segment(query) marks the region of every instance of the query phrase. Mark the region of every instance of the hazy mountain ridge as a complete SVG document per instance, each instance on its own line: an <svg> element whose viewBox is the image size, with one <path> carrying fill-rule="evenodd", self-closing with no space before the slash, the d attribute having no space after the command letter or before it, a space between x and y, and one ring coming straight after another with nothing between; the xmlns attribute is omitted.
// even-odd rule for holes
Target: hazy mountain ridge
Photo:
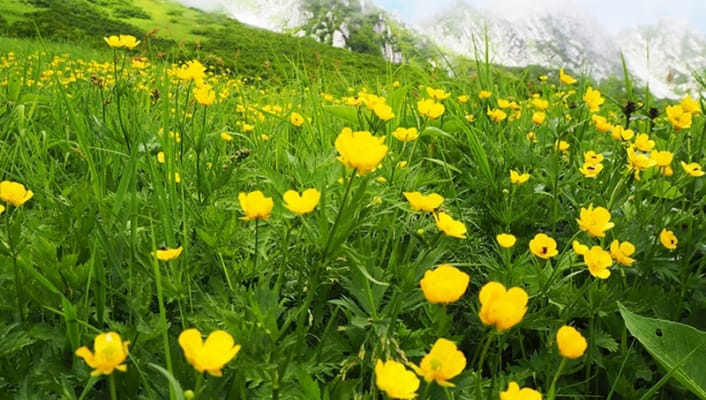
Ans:
<svg viewBox="0 0 706 400"><path fill-rule="evenodd" d="M511 67L538 65L549 68L564 67L574 72L585 73L599 80L607 77L622 75L621 52L634 79L642 84L648 84L655 95L662 97L675 97L687 92L694 92L697 88L690 71L703 72L706 68L706 38L697 31L682 23L662 21L653 26L632 28L615 35L606 31L595 21L568 5L536 10L532 12L515 12L505 9L478 10L460 1L452 7L429 16L425 22L413 26L366 0L287 0L283 1L223 0L224 10L232 17L246 23L299 36L309 36L333 46L382 55L390 61L397 62L414 57L435 58L430 48L435 46L451 54L472 58L483 55L487 33L490 62Z"/></svg>

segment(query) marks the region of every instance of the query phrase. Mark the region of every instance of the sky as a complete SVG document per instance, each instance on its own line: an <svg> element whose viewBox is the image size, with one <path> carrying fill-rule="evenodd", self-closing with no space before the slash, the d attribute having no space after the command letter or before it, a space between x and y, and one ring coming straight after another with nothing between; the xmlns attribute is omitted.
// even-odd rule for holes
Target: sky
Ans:
<svg viewBox="0 0 706 400"><path fill-rule="evenodd" d="M569 0L462 0L475 8L482 9L491 7L496 10L505 8L518 13L525 9L541 7L551 7L559 2L565 7L570 4L593 16L595 20L609 32L616 33L624 29L637 25L653 25L662 18L685 21L706 36L706 0ZM429 0L372 0L387 11L397 12L405 20L412 23L419 22L431 15L436 11L454 4L459 0L434 0L434 9L430 9Z"/></svg>

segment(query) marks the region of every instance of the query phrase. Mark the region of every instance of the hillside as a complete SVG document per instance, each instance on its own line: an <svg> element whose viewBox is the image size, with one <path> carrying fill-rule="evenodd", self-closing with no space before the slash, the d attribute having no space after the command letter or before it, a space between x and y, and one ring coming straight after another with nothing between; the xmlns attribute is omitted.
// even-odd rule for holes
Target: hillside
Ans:
<svg viewBox="0 0 706 400"><path fill-rule="evenodd" d="M298 38L245 25L220 13L210 13L184 6L170 0L51 0L7 0L0 3L0 35L12 37L40 37L54 41L77 42L93 47L104 46L103 36L120 33L133 34L150 45L145 48L155 56L167 52L180 60L208 55L211 66L224 69L228 68L244 75L282 79L292 79L296 69L282 68L293 63L302 66L310 75L322 70L337 72L348 80L368 79L387 74L387 64L382 57L335 48L308 38Z"/></svg>

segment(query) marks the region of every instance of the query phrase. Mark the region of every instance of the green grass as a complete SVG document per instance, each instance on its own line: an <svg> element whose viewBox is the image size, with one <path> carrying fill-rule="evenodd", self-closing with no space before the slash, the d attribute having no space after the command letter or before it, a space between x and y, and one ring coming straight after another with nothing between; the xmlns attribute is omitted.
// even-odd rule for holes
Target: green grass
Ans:
<svg viewBox="0 0 706 400"><path fill-rule="evenodd" d="M512 381L541 391L546 398L639 398L657 392L656 399L691 398L699 383L682 386L684 373L672 362L667 372L640 343L677 343L684 338L628 329L617 304L637 314L706 329L704 294L705 178L689 175L680 162L706 163L704 114L695 111L691 126L678 129L667 119L665 105L619 89L595 112L590 112L583 95L593 83L583 77L570 86L559 81L558 72L527 69L508 71L479 61L464 79L421 68L380 64L375 59L351 55L349 69L310 59L308 42L295 40L294 52L275 57L285 38L268 46L269 65L258 70L218 61L242 26L235 24L211 34L200 50L173 47L160 59L147 39L134 50L108 48L99 34L83 44L0 38L0 179L23 183L34 196L16 208L3 190L0 223L0 398L106 398L149 399L184 398L186 390L196 391L196 399L386 399L375 372L376 360L395 360L411 371L442 337L455 343L466 359L458 373L440 377L456 386L447 388L420 379L419 399L497 399ZM243 348L222 367L223 377L197 373L178 342L181 334L192 327L205 335L223 329ZM75 351L110 330L130 342L126 371L96 378ZM628 159L636 138L622 139L598 130L592 116L604 116L612 127L625 125L655 141L653 149L643 147L638 153L672 152L672 176L653 164L636 174ZM446 305L432 304L420 287L421 278L442 264L451 264L471 278L468 287L446 283L463 294ZM605 256L614 240L633 243L635 261L629 268L608 257L609 278L596 278L586 265L606 261L582 255L574 240ZM204 82L214 89L217 101L207 106L196 102L196 82L178 78L175 72L194 56L209 66ZM587 352L575 360L562 361L555 336L558 329L568 323L588 340ZM297 215L285 207L284 193L316 188L322 196L311 214ZM275 204L267 218L245 221L248 210L239 195L260 190ZM482 288L492 281L527 293L527 310L513 300L478 299ZM595 238L581 229L588 206L606 208L614 225ZM432 212L414 211L404 192L443 195L443 204ZM417 105L432 96L427 88L444 89L443 116L426 119ZM381 139L347 148L337 139L345 128L368 132ZM558 254L545 260L529 244L541 232L556 240ZM366 156L360 174L344 166L339 155L351 161L384 144L388 149L379 163ZM444 212L467 229L464 240L447 234L436 223ZM602 171L592 179L580 172L589 150L602 154ZM535 95L549 101L544 122L533 123ZM394 116L386 122L377 117L373 95L382 97ZM393 135L397 127L418 128L420 137L404 143ZM512 102L503 121L493 121L487 113L503 101ZM154 254L163 247L184 250L176 259L161 262ZM498 233L512 233L518 240L509 250L498 246ZM668 249L659 238L666 229L679 239L676 248ZM523 185L510 182L510 169L531 175ZM514 319L503 333L483 323ZM299 128L289 121L293 111L307 119ZM149 59L145 70L132 65L135 55ZM93 13L89 10L68 17L82 21ZM625 111L630 100L638 104L628 120ZM445 352L432 365L452 362ZM489 99L478 98L482 89L493 92ZM555 142L564 141L570 147L559 152ZM700 338L691 328L674 328Z"/></svg>

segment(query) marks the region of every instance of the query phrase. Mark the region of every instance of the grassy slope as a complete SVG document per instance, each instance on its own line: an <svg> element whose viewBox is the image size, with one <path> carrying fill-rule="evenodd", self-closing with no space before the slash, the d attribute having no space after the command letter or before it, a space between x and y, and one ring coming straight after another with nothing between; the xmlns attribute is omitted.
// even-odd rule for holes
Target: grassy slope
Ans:
<svg viewBox="0 0 706 400"><path fill-rule="evenodd" d="M168 0L134 0L130 1L102 0L91 2L84 0L32 0L25 2L18 0L0 1L0 15L5 16L6 24L0 24L0 34L17 37L33 37L39 35L45 38L58 41L79 42L93 47L104 46L102 37L109 34L129 33L145 39L150 32L157 32L149 37L154 50L175 53L173 49L178 49L179 58L186 59L207 54L216 56L211 62L247 75L267 76L288 72L281 70L274 72L268 66L282 60L286 66L290 60L312 74L321 70L336 71L355 80L384 75L387 70L386 62L382 58L330 47L307 38L296 38L248 26L217 13L209 13L186 7Z"/></svg>

